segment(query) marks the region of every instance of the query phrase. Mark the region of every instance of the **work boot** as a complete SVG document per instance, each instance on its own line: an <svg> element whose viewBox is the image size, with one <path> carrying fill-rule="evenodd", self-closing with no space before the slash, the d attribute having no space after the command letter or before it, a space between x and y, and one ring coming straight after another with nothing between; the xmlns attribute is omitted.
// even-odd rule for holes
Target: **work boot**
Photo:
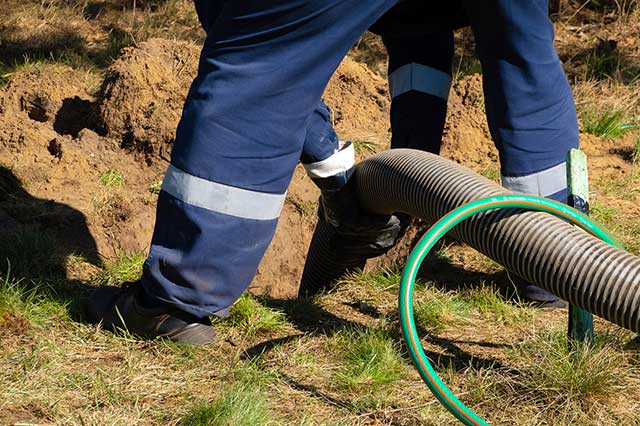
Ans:
<svg viewBox="0 0 640 426"><path fill-rule="evenodd" d="M568 302L560 298L545 290L530 283L526 280L514 274L507 272L507 276L516 290L516 293L519 299L524 303L530 304L536 307L544 309L559 308L568 308Z"/></svg>
<svg viewBox="0 0 640 426"><path fill-rule="evenodd" d="M140 302L142 288L139 282L134 283L127 283L120 287L106 286L95 289L89 298L85 311L89 321L96 324L101 323L104 329L114 331L119 328L146 339L165 338L178 343L197 345L203 345L215 341L216 335L208 318L201 319L187 313L168 306L153 308L145 308Z"/></svg>

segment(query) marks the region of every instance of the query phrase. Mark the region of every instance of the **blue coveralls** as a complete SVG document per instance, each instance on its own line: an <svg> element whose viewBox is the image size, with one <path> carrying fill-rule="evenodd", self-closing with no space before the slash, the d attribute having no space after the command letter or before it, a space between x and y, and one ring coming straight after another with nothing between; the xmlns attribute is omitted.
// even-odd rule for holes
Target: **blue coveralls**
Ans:
<svg viewBox="0 0 640 426"><path fill-rule="evenodd" d="M249 285L272 238L294 168L301 158L307 165L308 172L319 181L327 178L330 185L341 183L330 175L342 176L352 167L341 154L325 108L319 100L330 77L357 38L395 4L397 0L266 0L228 1L194 0L207 34L197 76L190 90L178 129L171 160L158 201L156 224L149 256L145 263L142 284L148 298L167 303L201 318L211 314L223 315ZM523 184L533 175L561 165L569 148L577 145L577 125L571 92L552 44L553 30L547 18L546 0L497 0L489 2L463 1L475 32L484 73L490 127L501 154L503 175ZM400 81L406 88L421 80L413 79ZM420 86L402 92L420 91Z"/></svg>

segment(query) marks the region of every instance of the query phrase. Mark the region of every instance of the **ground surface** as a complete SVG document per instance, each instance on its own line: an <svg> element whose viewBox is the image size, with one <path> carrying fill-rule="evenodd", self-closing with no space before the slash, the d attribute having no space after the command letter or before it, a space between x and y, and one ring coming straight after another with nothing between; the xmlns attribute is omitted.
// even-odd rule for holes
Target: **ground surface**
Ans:
<svg viewBox="0 0 640 426"><path fill-rule="evenodd" d="M252 286L253 297L242 298L231 319L215 323L221 344L201 350L159 342L140 342L125 333L115 336L81 323L76 301L90 285L119 284L137 276L153 229L155 202L185 95L196 68L201 34L190 1L8 1L3 4L7 18L0 22L0 235L0 424L455 424L423 386L401 344L396 309L398 274L410 247L411 237L389 255L368 265L370 272L347 278L339 290L313 301L293 301L315 222L317 191L300 169L295 173L277 233ZM425 346L444 379L464 401L495 424L639 424L639 359L637 336L600 321L597 349L568 354L563 340L566 311L540 312L505 297L510 284L502 268L466 247L453 244L441 248L431 261L432 268L417 291L418 315ZM640 250L640 133L635 127L640 120L640 13L627 2L624 10L568 3L556 22L558 50L573 86L581 120L582 144L590 159L592 214L611 229L634 254ZM360 159L389 146L388 103L383 49L378 39L368 34L355 46L330 83L324 99L333 109L335 127L342 138L354 140ZM472 36L464 31L457 34L456 80L452 92L442 154L491 179L499 179L498 159L485 123L480 69L472 53Z"/></svg>

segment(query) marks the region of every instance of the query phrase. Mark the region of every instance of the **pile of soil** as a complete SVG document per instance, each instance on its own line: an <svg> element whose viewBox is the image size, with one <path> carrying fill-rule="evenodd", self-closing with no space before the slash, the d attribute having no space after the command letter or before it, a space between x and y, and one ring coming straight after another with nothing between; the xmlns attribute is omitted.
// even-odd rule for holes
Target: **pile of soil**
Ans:
<svg viewBox="0 0 640 426"><path fill-rule="evenodd" d="M450 94L448 105L448 114L443 136L442 155L447 158L467 166L475 170L481 170L490 166L498 161L498 153L494 145L489 131L485 113L481 76L477 74L462 79L453 84Z"/></svg>
<svg viewBox="0 0 640 426"><path fill-rule="evenodd" d="M323 97L324 102L331 108L333 124L337 132L342 139L380 141L380 135L386 140L389 130L389 112L390 104L387 86L387 82L371 71L363 64L357 62L347 57L341 64L329 83Z"/></svg>
<svg viewBox="0 0 640 426"><path fill-rule="evenodd" d="M153 39L135 48L125 49L121 57L110 66L99 94L99 123L102 130L111 137L120 141L123 148L143 154L145 161L151 163L158 158L169 158L172 143L175 137L175 131L189 86L195 77L200 49L196 45L185 42L157 39Z"/></svg>

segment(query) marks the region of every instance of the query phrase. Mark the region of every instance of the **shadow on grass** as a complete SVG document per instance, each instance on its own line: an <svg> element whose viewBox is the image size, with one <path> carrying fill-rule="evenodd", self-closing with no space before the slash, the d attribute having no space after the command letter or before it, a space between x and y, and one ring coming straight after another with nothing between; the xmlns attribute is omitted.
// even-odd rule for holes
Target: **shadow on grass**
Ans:
<svg viewBox="0 0 640 426"><path fill-rule="evenodd" d="M79 281L67 279L67 266L70 257L96 265L101 264L95 241L91 235L84 215L67 205L33 197L23 186L18 178L8 169L0 166L0 275L9 276L22 288L64 305L73 319L81 319L80 303L89 286Z"/></svg>
<svg viewBox="0 0 640 426"><path fill-rule="evenodd" d="M242 357L244 360L251 359L261 356L279 346L292 342L309 334L316 334L331 337L344 330L350 330L359 329L364 332L369 328L362 324L339 317L324 309L309 299L274 299L262 297L259 301L265 306L283 312L290 323L303 333L300 333L271 339L260 343L245 350ZM457 371L462 371L470 366L478 369L485 368L504 368L504 366L496 360L476 356L462 349L458 344L472 344L477 346L495 348L509 345L491 344L486 344L482 342L471 342L450 339L438 336L418 326L418 330L421 336L426 336L429 342L439 347L442 351L433 351L425 349L426 354L434 363L435 369L453 368ZM396 340L400 341L404 340L400 330L398 316L389 319L395 324L392 332ZM405 348L405 355L408 359L408 353Z"/></svg>
<svg viewBox="0 0 640 426"><path fill-rule="evenodd" d="M112 27L108 29L109 34L107 40L96 47L91 47L85 38L70 29L61 29L44 37L35 36L15 41L5 41L0 47L0 67L7 70L17 69L26 64L41 62L59 62L74 67L90 66L102 69L107 67L117 57L123 49L134 45L135 41L132 35L126 31L116 27ZM8 25L0 31L0 38L7 37L18 30Z"/></svg>

